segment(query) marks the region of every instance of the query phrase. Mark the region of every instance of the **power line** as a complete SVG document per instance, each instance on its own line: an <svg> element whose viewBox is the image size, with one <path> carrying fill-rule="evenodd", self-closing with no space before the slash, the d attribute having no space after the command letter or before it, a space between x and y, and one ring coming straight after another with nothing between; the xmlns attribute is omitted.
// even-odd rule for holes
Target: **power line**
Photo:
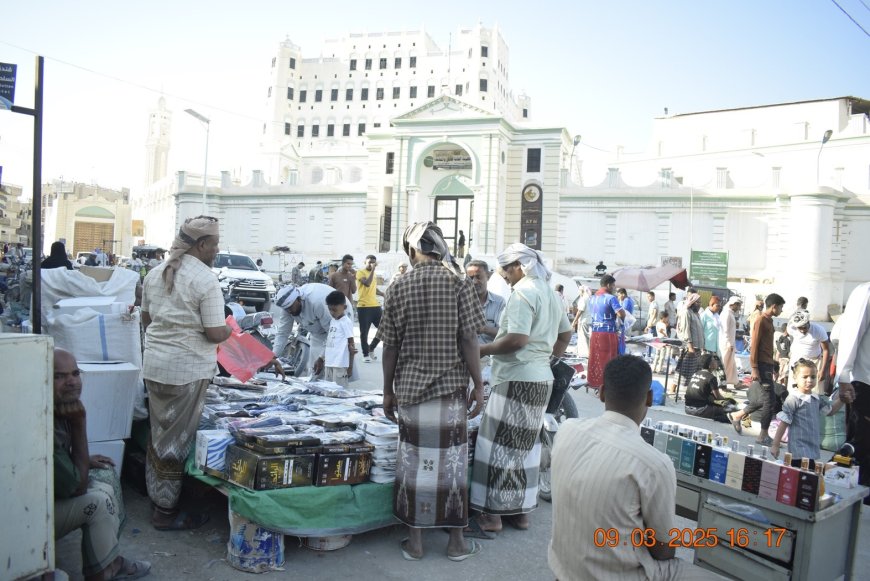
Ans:
<svg viewBox="0 0 870 581"><path fill-rule="evenodd" d="M160 89L156 89L152 87L124 79L83 66L50 56L42 55L49 60L99 76L119 83L127 85L163 96L167 96L185 102L208 108L214 111L218 111L253 121L261 122L264 119L255 117L220 107L214 106L207 103L179 95L168 93ZM37 56L39 53L30 49L0 40L0 43Z"/></svg>
<svg viewBox="0 0 870 581"><path fill-rule="evenodd" d="M859 0L862 5L869 11L870 11L870 6L863 0Z"/></svg>
<svg viewBox="0 0 870 581"><path fill-rule="evenodd" d="M839 8L856 26L864 32L864 34L870 37L870 33L859 24L843 7L838 4L836 0L831 0L833 4ZM863 5L863 0L862 3ZM865 6L866 8L866 3Z"/></svg>

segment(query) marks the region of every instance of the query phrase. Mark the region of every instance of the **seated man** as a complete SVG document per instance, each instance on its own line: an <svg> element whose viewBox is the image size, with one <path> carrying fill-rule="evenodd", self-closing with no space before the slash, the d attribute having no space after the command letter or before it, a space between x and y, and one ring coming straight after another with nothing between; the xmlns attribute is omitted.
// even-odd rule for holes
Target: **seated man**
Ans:
<svg viewBox="0 0 870 581"><path fill-rule="evenodd" d="M606 366L599 396L605 405L604 415L592 420L567 420L559 429L552 455L552 479L553 527L548 559L551 570L560 581L595 579L645 580L660 579L719 579L714 574L675 558L675 548L668 546L669 532L674 526L676 479L674 467L668 457L644 441L640 436L639 427L651 402L651 368L642 358L624 354L612 360ZM603 547L600 538L603 530L609 536ZM637 542L638 530L644 533L643 543Z"/></svg>
<svg viewBox="0 0 870 581"><path fill-rule="evenodd" d="M150 562L129 560L119 555L119 531L125 520L120 494L120 485L111 459L100 455L89 456L86 429L86 411L80 399L82 383L76 360L72 354L62 349L54 350L54 478L55 500L55 537L59 539L76 529L82 528L82 546L83 574L86 581L131 580L150 574Z"/></svg>

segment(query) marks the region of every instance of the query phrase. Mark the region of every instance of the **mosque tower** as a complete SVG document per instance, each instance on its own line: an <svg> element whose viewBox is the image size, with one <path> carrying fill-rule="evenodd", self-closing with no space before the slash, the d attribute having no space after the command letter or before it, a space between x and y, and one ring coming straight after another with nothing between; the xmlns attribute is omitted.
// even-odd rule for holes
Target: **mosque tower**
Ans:
<svg viewBox="0 0 870 581"><path fill-rule="evenodd" d="M168 168L168 157L170 145L171 113L167 108L165 98L161 96L156 109L152 110L149 115L149 121L148 136L146 142L146 153L145 184L146 188L152 184L166 177Z"/></svg>

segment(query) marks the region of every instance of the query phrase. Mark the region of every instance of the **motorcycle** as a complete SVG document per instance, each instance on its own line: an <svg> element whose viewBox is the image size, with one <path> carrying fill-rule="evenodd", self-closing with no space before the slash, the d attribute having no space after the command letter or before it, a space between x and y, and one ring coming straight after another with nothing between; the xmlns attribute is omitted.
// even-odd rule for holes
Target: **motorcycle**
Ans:
<svg viewBox="0 0 870 581"><path fill-rule="evenodd" d="M541 458L539 470L538 495L542 500L550 502L552 497L551 478L551 453L559 427L565 420L579 417L578 409L568 389L576 390L586 385L586 378L575 376L584 370L583 365L578 360L558 359L551 364L554 374L553 388L544 416L544 420L540 435L541 445Z"/></svg>
<svg viewBox="0 0 870 581"><path fill-rule="evenodd" d="M304 375L308 367L308 363L310 348L310 340L308 332L298 326L290 336L281 358L287 360L287 364L285 368L290 374L296 377Z"/></svg>
<svg viewBox="0 0 870 581"><path fill-rule="evenodd" d="M240 318L237 318L237 323L242 331L251 335L259 342L271 350L272 348L272 339L274 336L273 321L273 317L271 313L266 311L262 311L250 314L246 314Z"/></svg>

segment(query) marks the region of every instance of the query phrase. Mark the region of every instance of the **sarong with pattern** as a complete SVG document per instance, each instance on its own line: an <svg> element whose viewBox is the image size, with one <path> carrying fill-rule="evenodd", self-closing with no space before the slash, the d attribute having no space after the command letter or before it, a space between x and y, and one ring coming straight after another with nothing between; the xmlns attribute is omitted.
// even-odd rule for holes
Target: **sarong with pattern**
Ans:
<svg viewBox="0 0 870 581"><path fill-rule="evenodd" d="M537 382L505 382L494 386L486 406L475 446L475 456L473 465L470 498L471 508L490 514L507 515L528 513L537 507L538 482L541 448L539 435L552 388L552 381Z"/></svg>
<svg viewBox="0 0 870 581"><path fill-rule="evenodd" d="M209 378L182 385L169 385L145 379L149 400L149 412L151 431L147 452L146 473L146 483L150 499L156 505L165 510L175 509L181 495L184 464L195 441L196 433L204 401L205 393L210 382Z"/></svg>
<svg viewBox="0 0 870 581"><path fill-rule="evenodd" d="M466 391L464 386L452 393L417 404L398 407L399 440L394 491L394 514L401 521L410 526L419 528L442 527L466 527L468 522L468 484L467 404Z"/></svg>

